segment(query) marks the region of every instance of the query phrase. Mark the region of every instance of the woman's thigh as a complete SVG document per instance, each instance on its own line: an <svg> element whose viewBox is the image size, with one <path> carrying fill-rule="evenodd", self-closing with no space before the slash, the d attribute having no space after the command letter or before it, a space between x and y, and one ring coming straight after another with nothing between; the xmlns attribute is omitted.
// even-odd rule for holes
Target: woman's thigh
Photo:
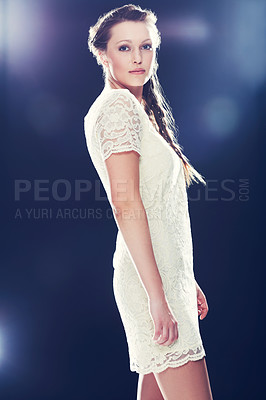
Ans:
<svg viewBox="0 0 266 400"><path fill-rule="evenodd" d="M151 374L142 375L144 374L139 374L137 393L137 400L164 400L164 397L163 397L159 388L156 380L153 373L149 373Z"/></svg>
<svg viewBox="0 0 266 400"><path fill-rule="evenodd" d="M213 399L208 375L205 357L196 361L190 361L182 366L173 368L169 368L159 373L154 373L157 382L164 399L165 400L211 400Z"/></svg>

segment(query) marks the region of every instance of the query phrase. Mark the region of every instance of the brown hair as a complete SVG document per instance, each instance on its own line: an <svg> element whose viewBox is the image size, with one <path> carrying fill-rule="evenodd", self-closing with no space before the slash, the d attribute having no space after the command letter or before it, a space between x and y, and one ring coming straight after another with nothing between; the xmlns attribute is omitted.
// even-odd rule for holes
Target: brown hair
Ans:
<svg viewBox="0 0 266 400"><path fill-rule="evenodd" d="M188 159L182 152L182 146L178 143L177 138L179 131L174 119L171 108L165 97L157 75L158 64L156 55L154 65L154 69L151 78L143 85L143 98L145 101L145 111L149 117L157 127L160 134L170 145L182 160L184 168L186 184L188 188L193 181L200 182L207 185L202 175L196 171L194 167L190 164ZM97 23L89 29L88 45L89 49L96 58L99 65L102 65L99 55L99 51L105 51L111 35L110 30L114 25L126 21L143 21L147 23L152 30L156 52L160 48L161 38L156 25L157 19L156 15L151 11L132 4L128 4L114 9L99 17ZM103 66L104 79L106 79L105 70Z"/></svg>

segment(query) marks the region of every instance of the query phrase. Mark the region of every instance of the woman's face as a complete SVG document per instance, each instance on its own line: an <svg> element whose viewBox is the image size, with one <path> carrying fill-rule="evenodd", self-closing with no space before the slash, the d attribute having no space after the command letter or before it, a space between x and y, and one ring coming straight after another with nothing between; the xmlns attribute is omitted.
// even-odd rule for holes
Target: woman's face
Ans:
<svg viewBox="0 0 266 400"><path fill-rule="evenodd" d="M111 29L111 36L108 42L106 51L104 52L105 60L105 65L108 69L111 78L126 87L136 87L143 86L150 78L152 74L155 56L155 49L153 49L151 30L145 22L125 21L115 25ZM139 72L131 72L137 69L142 71Z"/></svg>

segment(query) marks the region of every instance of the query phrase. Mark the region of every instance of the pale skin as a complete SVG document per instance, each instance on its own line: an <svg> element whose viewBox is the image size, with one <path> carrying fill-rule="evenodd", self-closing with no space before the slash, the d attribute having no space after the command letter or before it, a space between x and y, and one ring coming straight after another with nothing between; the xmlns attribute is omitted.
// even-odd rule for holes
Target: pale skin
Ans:
<svg viewBox="0 0 266 400"><path fill-rule="evenodd" d="M139 154L134 151L113 154L105 161L111 190L111 203L116 223L122 234L135 264L138 273L147 294L150 314L154 324L154 331L153 340L160 346L170 345L178 339L178 323L172 313L164 293L163 283L155 259L146 212L139 191ZM106 51L100 51L99 56L106 72L106 85L111 89L128 88L141 103L143 86L151 77L155 58L154 39L150 28L145 22L125 21L115 25L111 29L111 36L108 42ZM181 367L169 368L159 373L152 373L145 375L139 374L137 400L210 400L212 397L205 358L200 360L188 362ZM204 319L208 312L206 297L195 280L197 290L198 312L200 319ZM144 69L144 74L136 75L129 72L137 68Z"/></svg>

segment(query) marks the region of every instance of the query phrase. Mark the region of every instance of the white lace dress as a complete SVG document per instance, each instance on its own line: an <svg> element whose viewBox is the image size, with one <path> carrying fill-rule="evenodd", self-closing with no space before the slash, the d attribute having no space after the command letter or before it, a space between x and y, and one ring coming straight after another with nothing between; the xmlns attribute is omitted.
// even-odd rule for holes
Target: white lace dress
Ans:
<svg viewBox="0 0 266 400"><path fill-rule="evenodd" d="M154 325L148 309L147 295L121 233L118 228L115 251L113 258L113 289L116 302L124 328L128 345L130 370L143 374L162 371L169 367L181 366L191 360L198 360L206 355L200 335L195 282L193 267L193 252L188 203L183 167L180 158L154 127L140 103L128 89L115 89L105 88L92 105L84 119L85 135L89 154L105 189L109 202L111 198L110 188L105 161L111 154L133 150L139 153L140 193L147 215L153 248L157 264L163 283L165 294L172 312L178 323L178 338L171 346L163 346L155 343L152 339L154 332Z"/></svg>

